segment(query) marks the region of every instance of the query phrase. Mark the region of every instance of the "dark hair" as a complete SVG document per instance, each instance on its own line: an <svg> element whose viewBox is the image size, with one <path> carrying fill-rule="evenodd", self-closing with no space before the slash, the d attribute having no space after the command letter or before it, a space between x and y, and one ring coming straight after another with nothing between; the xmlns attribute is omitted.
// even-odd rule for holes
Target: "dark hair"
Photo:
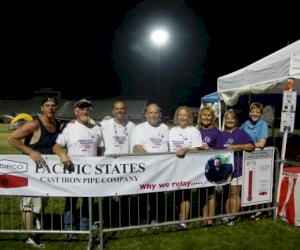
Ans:
<svg viewBox="0 0 300 250"><path fill-rule="evenodd" d="M57 100L56 97L52 96L48 96L48 95L44 97L43 96L41 103L41 105L43 105L47 102L49 102L47 101L54 102L57 106L58 102Z"/></svg>

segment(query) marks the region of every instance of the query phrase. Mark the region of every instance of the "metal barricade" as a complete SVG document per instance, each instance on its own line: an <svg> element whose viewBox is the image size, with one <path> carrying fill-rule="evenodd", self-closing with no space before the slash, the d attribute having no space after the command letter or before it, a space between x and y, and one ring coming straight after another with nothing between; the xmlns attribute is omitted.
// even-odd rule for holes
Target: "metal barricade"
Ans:
<svg viewBox="0 0 300 250"><path fill-rule="evenodd" d="M92 248L93 244L98 243L102 250L104 247L104 233L136 229L143 230L164 226L172 226L182 223L200 223L204 221L220 219L230 216L238 216L250 214L261 211L273 211L276 207L276 195L278 184L278 166L281 161L277 160L273 163L275 164L273 194L273 202L262 206L252 206L245 208L238 212L234 213L226 213L225 208L225 204L228 197L228 185L221 187L208 187L184 190L121 196L88 198L88 220L89 228L85 230L80 230L77 225L82 223L85 214L81 197L76 207L72 204L73 200L69 199L71 211L75 208L78 213L76 217L71 219L71 229L66 229L64 225L65 221L64 215L66 202L66 198L49 198L41 211L41 229L25 230L24 223L20 206L21 197L15 196L4 196L0 197L0 233L31 233L42 234L46 233L55 234L84 234L88 235L88 249ZM190 206L187 208L189 212L188 218L179 221L180 206L185 199L189 200ZM210 214L207 205L213 197L217 202L215 212ZM32 220L31 224L36 226L36 222ZM276 150L276 159L280 156ZM238 152L238 157L241 157L242 152Z"/></svg>

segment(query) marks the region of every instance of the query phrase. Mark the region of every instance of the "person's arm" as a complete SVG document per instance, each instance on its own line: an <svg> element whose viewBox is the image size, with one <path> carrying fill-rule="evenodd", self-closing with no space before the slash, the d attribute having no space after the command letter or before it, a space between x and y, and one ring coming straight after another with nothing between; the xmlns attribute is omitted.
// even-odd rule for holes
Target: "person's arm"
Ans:
<svg viewBox="0 0 300 250"><path fill-rule="evenodd" d="M255 144L255 147L258 148L264 148L266 144L266 140L267 141L265 138L261 138L258 143Z"/></svg>
<svg viewBox="0 0 300 250"><path fill-rule="evenodd" d="M185 147L178 149L176 152L176 156L180 158L184 158L186 153L189 152L196 151L199 149L196 147Z"/></svg>
<svg viewBox="0 0 300 250"><path fill-rule="evenodd" d="M227 146L227 149L232 150L237 150L252 151L255 149L254 145L250 143L245 143L247 144L231 144Z"/></svg>
<svg viewBox="0 0 300 250"><path fill-rule="evenodd" d="M260 139L259 140L255 145L255 147L260 148L264 148L266 144L268 136L268 127L267 123L263 120L260 120L261 124L261 130L259 135Z"/></svg>
<svg viewBox="0 0 300 250"><path fill-rule="evenodd" d="M67 154L66 150L57 143L53 146L52 151L59 157L62 164L63 164L64 168L68 169L70 172L74 171L74 165L73 163Z"/></svg>
<svg viewBox="0 0 300 250"><path fill-rule="evenodd" d="M137 153L146 154L147 152L142 145L134 145L133 149L133 153Z"/></svg>
<svg viewBox="0 0 300 250"><path fill-rule="evenodd" d="M39 152L33 149L32 149L23 143L22 140L26 137L40 129L39 124L37 120L34 120L27 123L26 123L21 127L12 132L8 138L8 142L14 147L30 157L36 164L40 166L45 164L45 160L44 160Z"/></svg>
<svg viewBox="0 0 300 250"><path fill-rule="evenodd" d="M201 147L197 148L200 150L209 150L210 148L207 143L203 143Z"/></svg>

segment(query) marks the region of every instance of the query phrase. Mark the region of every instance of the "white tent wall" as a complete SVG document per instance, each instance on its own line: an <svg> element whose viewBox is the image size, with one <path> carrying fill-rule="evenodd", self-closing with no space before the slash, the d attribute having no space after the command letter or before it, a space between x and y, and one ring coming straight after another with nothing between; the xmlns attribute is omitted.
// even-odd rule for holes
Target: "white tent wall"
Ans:
<svg viewBox="0 0 300 250"><path fill-rule="evenodd" d="M289 78L294 80L294 85L293 90L296 90L300 95L300 40L299 40L263 58L258 61L227 75L219 77L217 81L217 91L226 105L231 106L235 105L241 95L252 93L256 94L263 93L282 93L284 89L284 86Z"/></svg>

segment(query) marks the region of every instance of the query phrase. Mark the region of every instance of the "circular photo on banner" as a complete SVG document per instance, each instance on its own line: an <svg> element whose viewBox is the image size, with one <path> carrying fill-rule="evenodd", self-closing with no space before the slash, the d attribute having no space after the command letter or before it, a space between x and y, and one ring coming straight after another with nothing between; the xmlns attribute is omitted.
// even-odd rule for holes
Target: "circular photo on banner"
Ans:
<svg viewBox="0 0 300 250"><path fill-rule="evenodd" d="M205 166L205 175L208 181L213 182L219 184L224 183L230 178L233 171L233 165L227 161L229 161L229 159L223 156L218 155L208 160Z"/></svg>

